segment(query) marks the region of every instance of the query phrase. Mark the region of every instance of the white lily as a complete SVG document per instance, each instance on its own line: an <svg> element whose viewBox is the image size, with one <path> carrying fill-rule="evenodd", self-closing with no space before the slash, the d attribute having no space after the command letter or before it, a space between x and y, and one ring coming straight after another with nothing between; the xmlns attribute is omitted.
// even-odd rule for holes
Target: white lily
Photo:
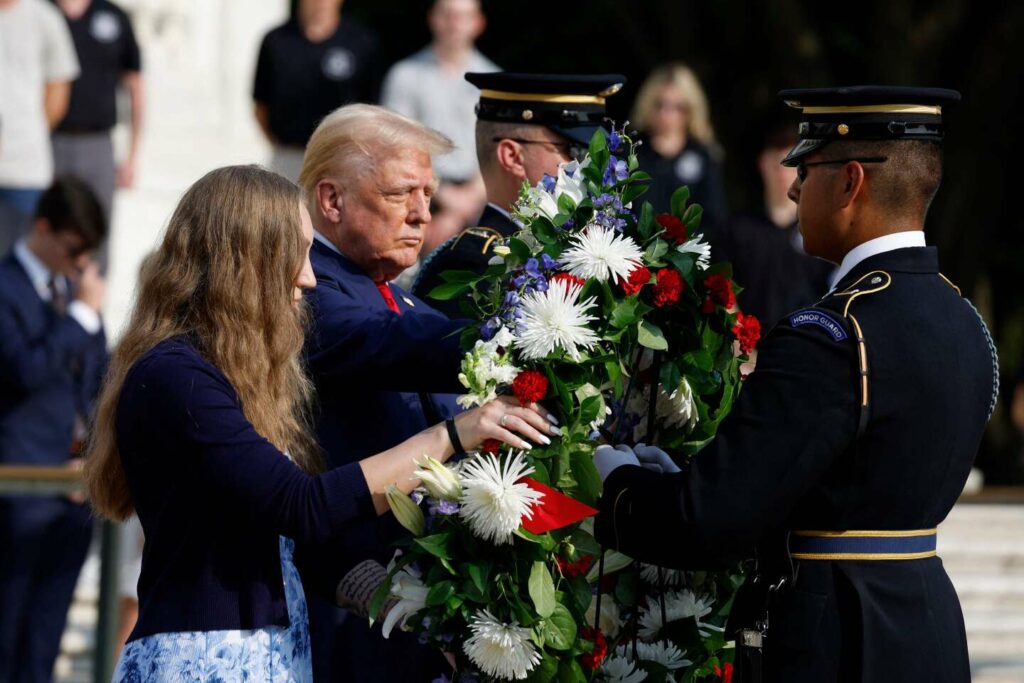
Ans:
<svg viewBox="0 0 1024 683"><path fill-rule="evenodd" d="M437 500L447 500L456 501L460 498L462 491L461 483L452 470L444 464L428 455L424 455L424 459L418 463L418 469L414 471L412 479L420 479L430 496Z"/></svg>

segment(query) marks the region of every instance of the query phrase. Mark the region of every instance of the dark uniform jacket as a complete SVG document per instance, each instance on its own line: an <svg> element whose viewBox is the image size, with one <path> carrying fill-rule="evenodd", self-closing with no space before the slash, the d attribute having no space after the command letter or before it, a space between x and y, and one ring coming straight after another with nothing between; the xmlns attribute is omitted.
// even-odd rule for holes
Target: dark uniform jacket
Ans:
<svg viewBox="0 0 1024 683"><path fill-rule="evenodd" d="M413 293L430 301L432 306L454 319L463 317L458 304L462 297L444 301L429 300L429 293L436 287L446 282L439 275L448 270L468 270L482 274L486 269L494 246L519 231L520 227L505 214L489 203L478 221L478 227L468 228L438 247L425 261L413 287Z"/></svg>
<svg viewBox="0 0 1024 683"><path fill-rule="evenodd" d="M872 256L860 264L814 307L785 316L762 342L756 369L715 440L678 475L659 475L631 465L618 468L607 478L595 529L600 541L638 559L673 567L699 567L757 552L763 558L781 546L783 558L790 530L913 530L934 528L944 519L962 491L996 397L995 351L986 328L972 305L939 274L935 248L904 248ZM766 655L767 680L792 682L853 681L926 681L933 683L970 680L964 625L958 599L938 557L914 560L799 560L779 562L790 580L769 614ZM865 337L867 406L863 409L857 324Z"/></svg>

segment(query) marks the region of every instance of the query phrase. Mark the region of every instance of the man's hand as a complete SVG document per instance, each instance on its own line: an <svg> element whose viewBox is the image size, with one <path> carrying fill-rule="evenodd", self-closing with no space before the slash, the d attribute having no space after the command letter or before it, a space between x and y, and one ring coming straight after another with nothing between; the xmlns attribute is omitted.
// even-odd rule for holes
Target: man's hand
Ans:
<svg viewBox="0 0 1024 683"><path fill-rule="evenodd" d="M118 188L130 188L135 184L136 166L135 159L129 158L124 161L117 169L116 174L116 180Z"/></svg>
<svg viewBox="0 0 1024 683"><path fill-rule="evenodd" d="M635 453L643 468L660 473L676 473L682 471L666 452L656 447L638 443L634 449Z"/></svg>
<svg viewBox="0 0 1024 683"><path fill-rule="evenodd" d="M96 312L100 313L105 299L106 287L106 282L100 273L99 266L96 262L90 261L76 277L72 278L75 289L76 300L80 301Z"/></svg>
<svg viewBox="0 0 1024 683"><path fill-rule="evenodd" d="M603 482L617 468L624 465L633 465L640 466L641 464L636 455L630 447L624 444L620 444L614 447L607 445L602 445L597 448L594 455L594 463Z"/></svg>

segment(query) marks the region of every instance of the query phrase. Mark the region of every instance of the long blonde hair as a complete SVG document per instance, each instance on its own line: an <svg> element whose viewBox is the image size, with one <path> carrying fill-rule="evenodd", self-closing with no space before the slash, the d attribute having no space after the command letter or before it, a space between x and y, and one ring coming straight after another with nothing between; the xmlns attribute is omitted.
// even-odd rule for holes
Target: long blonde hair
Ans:
<svg viewBox="0 0 1024 683"><path fill-rule="evenodd" d="M668 63L654 69L641 86L636 98L631 116L632 123L641 131L650 133L649 127L661 90L666 86L673 86L681 92L690 108L687 117L687 135L708 147L716 150L717 144L713 127L711 123L707 99L699 80L693 70L681 63Z"/></svg>
<svg viewBox="0 0 1024 683"><path fill-rule="evenodd" d="M188 334L200 353L226 375L239 397L245 415L259 433L280 449L288 452L306 472L319 470L320 456L308 422L313 389L302 368L300 357L305 330L303 309L292 306L294 281L304 262L306 250L300 223L300 191L286 179L256 166L231 166L210 171L187 190L170 219L161 246L147 259L140 274L136 303L128 327L113 353L108 373L98 403L95 426L85 461L85 480L94 509L106 517L122 520L134 509L116 439L118 403L125 377L135 362L162 340Z"/></svg>

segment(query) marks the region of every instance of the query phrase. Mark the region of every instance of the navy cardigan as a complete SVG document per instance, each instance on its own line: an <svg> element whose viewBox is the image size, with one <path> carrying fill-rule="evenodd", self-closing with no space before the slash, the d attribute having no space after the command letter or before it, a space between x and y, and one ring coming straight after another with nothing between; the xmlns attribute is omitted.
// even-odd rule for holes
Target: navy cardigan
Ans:
<svg viewBox="0 0 1024 683"><path fill-rule="evenodd" d="M139 620L129 640L166 632L248 629L288 624L278 544L279 535L320 547L342 538L350 523L375 516L370 491L357 461L316 476L307 475L257 432L243 414L237 394L224 374L201 356L189 341L180 337L163 341L145 354L129 370L120 395L116 421L118 446L134 503L145 534L139 592ZM338 578L358 558L320 557L321 562L330 562Z"/></svg>

